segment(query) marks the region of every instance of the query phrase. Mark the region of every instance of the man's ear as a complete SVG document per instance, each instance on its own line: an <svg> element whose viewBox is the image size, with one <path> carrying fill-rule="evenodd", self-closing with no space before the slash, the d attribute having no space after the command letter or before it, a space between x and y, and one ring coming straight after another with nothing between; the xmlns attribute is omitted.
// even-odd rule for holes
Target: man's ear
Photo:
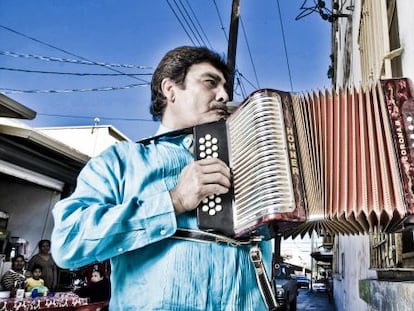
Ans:
<svg viewBox="0 0 414 311"><path fill-rule="evenodd" d="M166 78L162 80L161 85L161 89L168 102L174 102L175 98L174 88L175 84L170 78Z"/></svg>

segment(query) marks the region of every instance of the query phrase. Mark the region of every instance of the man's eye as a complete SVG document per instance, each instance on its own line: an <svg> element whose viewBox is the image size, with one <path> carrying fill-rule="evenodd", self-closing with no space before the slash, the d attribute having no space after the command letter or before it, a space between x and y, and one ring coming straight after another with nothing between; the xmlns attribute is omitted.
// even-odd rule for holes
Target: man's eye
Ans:
<svg viewBox="0 0 414 311"><path fill-rule="evenodd" d="M211 87L215 87L217 84L216 80L210 79L211 80L207 80L205 81L207 85Z"/></svg>

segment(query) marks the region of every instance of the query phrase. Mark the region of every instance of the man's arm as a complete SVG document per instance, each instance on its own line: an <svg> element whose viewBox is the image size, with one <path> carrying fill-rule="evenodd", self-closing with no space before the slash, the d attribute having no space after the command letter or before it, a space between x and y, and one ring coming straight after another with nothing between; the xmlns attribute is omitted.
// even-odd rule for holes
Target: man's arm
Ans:
<svg viewBox="0 0 414 311"><path fill-rule="evenodd" d="M58 265L65 268L73 268L83 266L92 262L105 260L116 256L128 251L140 248L170 236L176 231L176 217L168 189L163 188L161 183L153 183L148 173L151 169L148 161L130 161L131 156L140 157L140 153L129 154L127 144L118 148L111 148L100 156L90 160L79 175L76 190L70 197L58 202L53 210L55 224L52 236L52 255Z"/></svg>

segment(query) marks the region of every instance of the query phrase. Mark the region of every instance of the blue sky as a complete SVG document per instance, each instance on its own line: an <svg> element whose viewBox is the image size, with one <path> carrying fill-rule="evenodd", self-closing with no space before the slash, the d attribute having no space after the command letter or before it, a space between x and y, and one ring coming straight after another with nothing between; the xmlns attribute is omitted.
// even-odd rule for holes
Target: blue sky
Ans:
<svg viewBox="0 0 414 311"><path fill-rule="evenodd" d="M179 45L206 45L226 57L232 0L23 0L0 0L0 77L0 91L37 112L35 120L25 122L34 127L78 125L93 125L95 116L100 118L100 125L111 124L134 140L150 136L156 131L158 124L153 122L149 113L150 89L146 82L150 81L152 72L165 52ZM304 91L315 90L331 86L326 74L330 63L330 24L315 14L296 20L304 0L240 0L240 19L236 65L241 83L235 86L234 100L241 101L246 95L259 88L272 88L287 91ZM80 64L85 61L141 66L146 68L108 67ZM27 71L61 72L66 74L36 73ZM124 74L142 74L133 77ZM97 91L106 87L109 91ZM314 1L308 0L310 7ZM180 10L187 19L183 19Z"/></svg>

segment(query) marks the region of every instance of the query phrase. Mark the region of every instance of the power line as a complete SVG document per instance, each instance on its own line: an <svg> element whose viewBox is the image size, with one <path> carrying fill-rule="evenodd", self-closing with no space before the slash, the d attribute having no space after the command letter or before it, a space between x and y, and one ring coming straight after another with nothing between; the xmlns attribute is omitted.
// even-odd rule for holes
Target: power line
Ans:
<svg viewBox="0 0 414 311"><path fill-rule="evenodd" d="M183 4L181 0L179 0L180 3L185 13L185 15L189 18L187 19L181 11L180 9L181 14L185 20L189 20L189 24L187 21L187 24L192 32L195 38L200 42L197 38L197 37L201 40L202 44L202 45L206 46L206 44L204 40L200 34L190 15L187 10ZM174 1L176 4L177 8L179 8L175 0ZM188 25L191 24L192 26ZM194 32L193 30L194 28Z"/></svg>
<svg viewBox="0 0 414 311"><path fill-rule="evenodd" d="M280 23L282 36L283 43L286 61L289 79L290 83L291 90L293 93L293 85L291 72L290 67L286 41L282 17L279 0L276 0L278 9Z"/></svg>
<svg viewBox="0 0 414 311"><path fill-rule="evenodd" d="M236 69L236 71L237 75L238 75L246 81L251 87L255 89L256 87L253 83L246 78L240 71Z"/></svg>
<svg viewBox="0 0 414 311"><path fill-rule="evenodd" d="M257 85L257 88L260 88L260 84L258 78L255 66L251 52L248 40L246 31L245 30L244 24L241 16L240 15L240 20L242 28L243 33L245 38L246 44L248 51L248 52L252 66L253 70Z"/></svg>
<svg viewBox="0 0 414 311"><path fill-rule="evenodd" d="M87 116L71 115L53 114L41 113L37 113L37 115L39 115L49 117L57 117L68 118L87 119L93 119L97 116ZM155 122L151 119L135 118L129 118L109 117L103 117L99 116L99 119L104 120L109 120L128 121L134 121L151 122Z"/></svg>
<svg viewBox="0 0 414 311"><path fill-rule="evenodd" d="M228 42L228 39L227 34L225 30L225 28L223 24L222 18L221 17L220 12L217 5L216 0L213 0L214 6L215 4L216 12L217 14L219 19L221 28L223 32L227 42Z"/></svg>
<svg viewBox="0 0 414 311"><path fill-rule="evenodd" d="M187 31L187 30L184 26L174 9L170 3L169 0L166 0L167 3L170 8L180 24L183 29L194 46L196 46L195 42L193 40L190 35Z"/></svg>
<svg viewBox="0 0 414 311"><path fill-rule="evenodd" d="M0 70L12 71L19 72L30 73L47 74L64 75L85 76L126 76L126 74L122 73L112 73L114 74L106 73L85 73L67 72L47 71L35 70L31 70L14 68L0 67ZM127 75L140 76L150 76L153 74L151 73L130 73Z"/></svg>
<svg viewBox="0 0 414 311"><path fill-rule="evenodd" d="M205 38L208 43L209 47L212 48L212 46L205 32L204 31L204 30L200 23L198 18L197 17L197 16L192 8L190 3L186 0L187 5L192 13L199 27Z"/></svg>
<svg viewBox="0 0 414 311"><path fill-rule="evenodd" d="M86 61L91 62L100 67L99 63L90 60L83 57L70 52L43 41L27 35L3 25L0 25L0 28L2 28L13 33L41 44L57 50L67 54ZM147 82L147 81L141 79L135 76L130 76L126 73L124 74L134 79L148 83ZM104 67L112 71L120 73L124 73L124 72L118 70L110 67Z"/></svg>
<svg viewBox="0 0 414 311"><path fill-rule="evenodd" d="M27 54L19 53L8 51L0 51L0 55L13 57L18 58L31 58L40 60L44 61L61 62L65 62L74 64L89 65L98 65L104 67L119 67L126 68L147 69L151 69L153 67L130 64L105 63L103 62L94 62L83 60L70 59L57 57L46 56L31 54Z"/></svg>
<svg viewBox="0 0 414 311"><path fill-rule="evenodd" d="M95 88L73 89L58 89L52 90L54 89L44 90L39 89L35 90L24 90L14 89L4 88L0 88L0 92L2 92L5 94L17 94L30 93L34 94L43 93L66 93L83 92L106 91L111 91L128 89L147 86L150 84L148 83L142 83L138 84L132 84L124 86L116 87L105 87Z"/></svg>

